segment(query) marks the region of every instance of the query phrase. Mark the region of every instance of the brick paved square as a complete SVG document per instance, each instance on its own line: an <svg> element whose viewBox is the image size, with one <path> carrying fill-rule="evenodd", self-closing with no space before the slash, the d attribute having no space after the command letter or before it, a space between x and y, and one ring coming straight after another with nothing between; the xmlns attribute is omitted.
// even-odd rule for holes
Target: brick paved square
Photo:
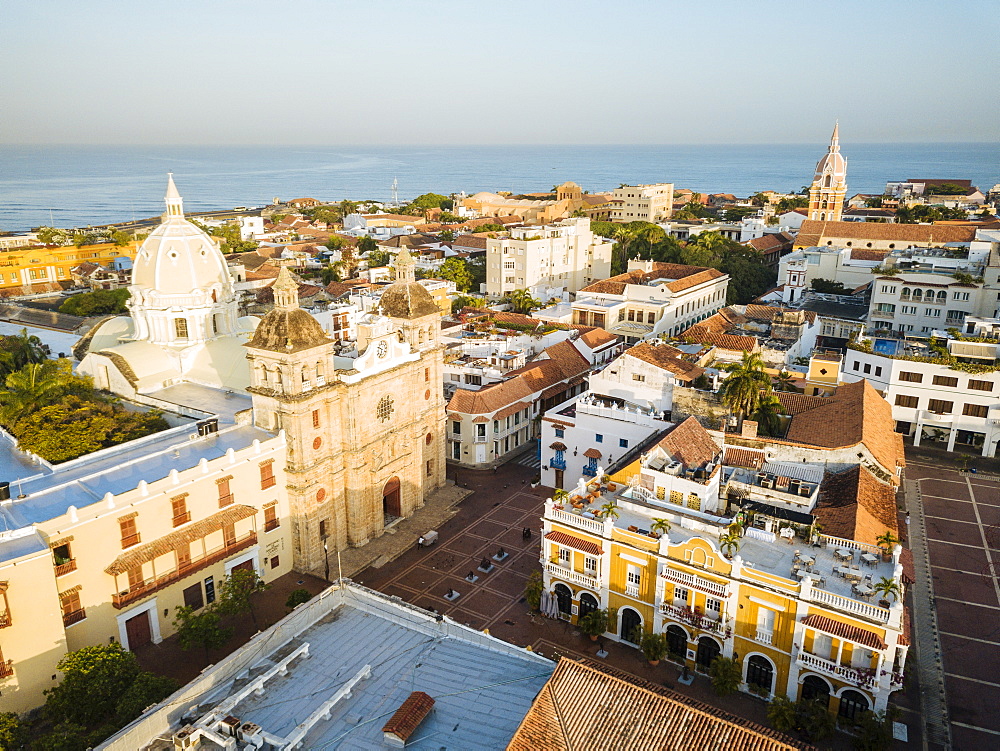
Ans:
<svg viewBox="0 0 1000 751"><path fill-rule="evenodd" d="M536 570L540 570L539 556L541 552L537 549L533 550L529 549L517 557L507 565L508 568L526 576Z"/></svg>
<svg viewBox="0 0 1000 751"><path fill-rule="evenodd" d="M933 575L934 588L936 595L983 605L998 606L997 597L993 584L977 572L971 573L960 573L953 571L944 571L936 570Z"/></svg>
<svg viewBox="0 0 1000 751"><path fill-rule="evenodd" d="M498 522L506 526L511 526L516 524L524 515L524 511L516 508L506 508L502 506L496 508L486 516L493 521Z"/></svg>
<svg viewBox="0 0 1000 751"><path fill-rule="evenodd" d="M409 588L401 586L397 584L390 584L381 589L383 593L393 596L397 596L411 603L415 598L419 596L419 592L413 590Z"/></svg>
<svg viewBox="0 0 1000 751"><path fill-rule="evenodd" d="M454 576L444 576L434 583L434 585L427 592L431 597L439 600L443 604L437 608L441 610L452 606L461 607L460 603L470 596L470 594L476 590L477 586L466 581L463 578ZM444 599L444 595L449 591L449 588L459 592L461 596L459 599L453 602Z"/></svg>
<svg viewBox="0 0 1000 751"><path fill-rule="evenodd" d="M513 507L528 511L536 511L540 518L544 505L544 500L539 497L523 493L519 493L505 503L506 507Z"/></svg>
<svg viewBox="0 0 1000 751"><path fill-rule="evenodd" d="M979 639L996 640L996 610L965 603L952 602L936 599L938 625L940 631L962 634ZM945 666L949 671L948 662L948 656L945 655ZM983 649L988 646L982 645Z"/></svg>
<svg viewBox="0 0 1000 751"><path fill-rule="evenodd" d="M508 603L511 598L521 597L528 577L513 570L506 570L492 575L488 585L490 589L506 594Z"/></svg>
<svg viewBox="0 0 1000 751"><path fill-rule="evenodd" d="M985 550L938 541L928 540L928 546L933 566L942 566L954 569L977 572L983 570L987 562Z"/></svg>
<svg viewBox="0 0 1000 751"><path fill-rule="evenodd" d="M470 528L469 532L480 537L490 540L499 536L507 529L508 525L489 521L482 521Z"/></svg>
<svg viewBox="0 0 1000 751"><path fill-rule="evenodd" d="M508 596L480 589L480 590L471 594L467 598L463 598L462 608L488 618L491 619L511 600Z"/></svg>
<svg viewBox="0 0 1000 751"><path fill-rule="evenodd" d="M976 521L976 505L970 502L956 502L931 498L924 498L923 506L925 515L933 518L927 520L929 524L937 519L952 519L962 521Z"/></svg>
<svg viewBox="0 0 1000 751"><path fill-rule="evenodd" d="M467 556L444 548L441 548L423 560L420 564L427 568L442 570L449 570L456 565L458 561Z"/></svg>
<svg viewBox="0 0 1000 751"><path fill-rule="evenodd" d="M977 504L977 510L984 526L988 527L995 526L1000 526L1000 506L993 506ZM987 540L991 539L989 532L987 532Z"/></svg>
<svg viewBox="0 0 1000 751"><path fill-rule="evenodd" d="M924 496L929 495L948 499L971 500L968 491L968 486L963 482L940 480L926 480L921 483L921 491Z"/></svg>
<svg viewBox="0 0 1000 751"><path fill-rule="evenodd" d="M477 630L481 630L486 627L488 619L478 614L465 609L459 608L447 615L455 621L468 626Z"/></svg>
<svg viewBox="0 0 1000 751"><path fill-rule="evenodd" d="M522 534L523 526L509 529L500 536L498 540L499 544L504 546L508 550L522 550L534 547L537 548L539 536L536 529L532 529L532 535L530 539L524 539Z"/></svg>
<svg viewBox="0 0 1000 751"><path fill-rule="evenodd" d="M970 724L1000 732L1000 714L996 711L1000 703L1000 688L985 685L981 683L948 676L946 680L946 689L949 700L949 712L951 721ZM982 746L968 748L987 748Z"/></svg>
<svg viewBox="0 0 1000 751"><path fill-rule="evenodd" d="M454 539L446 544L444 550L469 556L475 555L479 550L484 548L487 544L480 538L468 536L462 536Z"/></svg>
<svg viewBox="0 0 1000 751"><path fill-rule="evenodd" d="M978 525L973 523L946 521L936 518L928 518L925 523L928 538L933 540L978 546L982 546L982 538Z"/></svg>
<svg viewBox="0 0 1000 751"><path fill-rule="evenodd" d="M984 656L1000 653L1000 643L991 645L943 633L940 637L947 672L949 672L988 682L997 682L997 673L995 661L989 659L984 659Z"/></svg>
<svg viewBox="0 0 1000 751"><path fill-rule="evenodd" d="M978 749L989 748L996 743L996 736L986 732L952 725L951 733L952 737L953 748L958 749Z"/></svg>

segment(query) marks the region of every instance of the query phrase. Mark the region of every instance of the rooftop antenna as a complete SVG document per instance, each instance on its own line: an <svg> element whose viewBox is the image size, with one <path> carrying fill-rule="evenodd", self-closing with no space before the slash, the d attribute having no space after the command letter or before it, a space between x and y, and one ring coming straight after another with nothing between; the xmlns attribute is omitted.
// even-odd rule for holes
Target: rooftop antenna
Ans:
<svg viewBox="0 0 1000 751"><path fill-rule="evenodd" d="M394 177L391 190L392 190L392 203L394 207L398 205L398 178Z"/></svg>

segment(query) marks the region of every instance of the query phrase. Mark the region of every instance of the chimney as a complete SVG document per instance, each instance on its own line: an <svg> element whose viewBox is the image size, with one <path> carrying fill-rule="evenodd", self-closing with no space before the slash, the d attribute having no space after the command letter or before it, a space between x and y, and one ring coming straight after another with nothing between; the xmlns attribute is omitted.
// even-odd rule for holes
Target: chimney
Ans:
<svg viewBox="0 0 1000 751"><path fill-rule="evenodd" d="M741 433L741 437L751 439L756 438L758 433L758 422L751 420L744 420L742 424Z"/></svg>
<svg viewBox="0 0 1000 751"><path fill-rule="evenodd" d="M382 728L386 744L398 748L404 747L409 738L433 708L435 700L426 693L419 691L414 691L406 700Z"/></svg>

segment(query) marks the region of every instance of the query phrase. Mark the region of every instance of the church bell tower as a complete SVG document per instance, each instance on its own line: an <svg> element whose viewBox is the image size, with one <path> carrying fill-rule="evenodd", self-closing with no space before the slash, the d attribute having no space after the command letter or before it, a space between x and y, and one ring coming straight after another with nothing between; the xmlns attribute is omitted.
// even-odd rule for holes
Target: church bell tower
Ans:
<svg viewBox="0 0 1000 751"><path fill-rule="evenodd" d="M812 220L829 221L840 221L842 217L843 205L847 189L846 178L847 160L840 154L839 133L839 123L836 123L827 152L817 164L813 181L809 191L809 201L808 218Z"/></svg>

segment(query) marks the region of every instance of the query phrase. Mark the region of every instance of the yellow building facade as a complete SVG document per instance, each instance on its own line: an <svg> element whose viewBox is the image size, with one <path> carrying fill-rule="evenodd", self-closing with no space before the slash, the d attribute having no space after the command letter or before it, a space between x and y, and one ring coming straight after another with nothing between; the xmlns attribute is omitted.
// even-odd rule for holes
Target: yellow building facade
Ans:
<svg viewBox="0 0 1000 751"><path fill-rule="evenodd" d="M616 498L621 517L602 519L574 512L569 503L546 502L543 523L542 561L545 587L557 600L561 617L574 623L591 609L608 609L611 616L606 637L637 647L637 631L665 634L671 661L706 674L717 655L736 659L742 672L742 690L766 697L814 698L826 703L830 711L851 720L866 709L883 710L891 693L900 688L909 641L903 629L903 607L898 601L887 607L819 589L813 578L794 579L771 571L763 557L756 561L760 541L747 539L731 559L720 549L718 536L727 529L696 514L680 515L648 508L627 499L627 490ZM847 540L823 537L821 549L849 547L852 552L873 554L874 547ZM656 535L648 531L661 516L671 521L670 531ZM890 567L900 576L898 546ZM606 494L591 503L594 507L611 499ZM770 545L786 546L782 540Z"/></svg>
<svg viewBox="0 0 1000 751"><path fill-rule="evenodd" d="M13 290L22 289L24 294L30 294L32 286L72 281L71 269L85 262L106 265L122 255L134 259L139 243L118 246L112 243L78 246L40 246L0 251L0 290Z"/></svg>

